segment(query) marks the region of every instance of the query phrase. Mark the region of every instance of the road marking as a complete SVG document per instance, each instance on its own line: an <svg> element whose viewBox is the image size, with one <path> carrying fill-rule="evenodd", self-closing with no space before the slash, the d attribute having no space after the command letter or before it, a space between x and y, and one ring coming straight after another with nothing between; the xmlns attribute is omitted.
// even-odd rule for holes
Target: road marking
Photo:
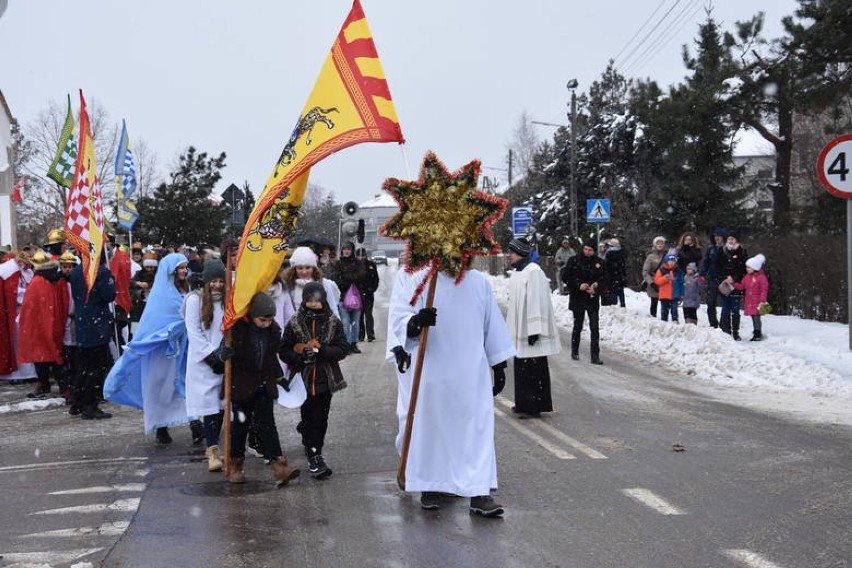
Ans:
<svg viewBox="0 0 852 568"><path fill-rule="evenodd" d="M622 493L642 504L664 515L683 515L687 513L670 504L666 501L649 490L642 488L629 488L622 490Z"/></svg>
<svg viewBox="0 0 852 568"><path fill-rule="evenodd" d="M739 549L724 550L725 555L743 564L752 568L780 568L780 566L774 563L769 561L760 555L751 551Z"/></svg>
<svg viewBox="0 0 852 568"><path fill-rule="evenodd" d="M31 515L64 514L69 513L85 513L105 511L134 511L138 508L140 501L139 497L138 498L125 499L117 500L111 503L106 503L76 506L46 510L29 513Z"/></svg>
<svg viewBox="0 0 852 568"><path fill-rule="evenodd" d="M24 538L47 537L57 537L61 538L66 537L95 536L118 536L124 533L131 523L127 521L118 521L105 523L97 527L82 527L67 529L61 529L21 535Z"/></svg>
<svg viewBox="0 0 852 568"><path fill-rule="evenodd" d="M569 436L555 427L543 421L536 421L536 424L560 440L581 453L592 459L608 459L606 456L577 440ZM512 405L511 401L501 396L495 397L499 403L509 409Z"/></svg>
<svg viewBox="0 0 852 568"><path fill-rule="evenodd" d="M49 462L0 467L0 473L7 472L13 472L33 470L53 468L58 467L78 465L118 463L124 463L143 462L147 461L148 457L122 457L118 458L85 460L77 460L61 462Z"/></svg>
<svg viewBox="0 0 852 568"><path fill-rule="evenodd" d="M146 488L146 484L142 483L132 483L128 484L117 484L109 486L98 486L59 491L48 493L50 495L70 495L87 494L113 492L141 492Z"/></svg>
<svg viewBox="0 0 852 568"><path fill-rule="evenodd" d="M3 560L4 564L9 563L13 564L17 563L29 565L35 564L42 565L69 564L76 560L103 550L103 548L92 548L90 549L81 549L65 551L56 551L13 553L0 553L0 557Z"/></svg>
<svg viewBox="0 0 852 568"><path fill-rule="evenodd" d="M572 455L564 451L546 440L542 437L529 429L522 426L512 419L507 419L507 423L518 431L532 440L558 458L566 460L569 459L577 459ZM496 408L493 410L497 416L504 418L508 418L505 413Z"/></svg>

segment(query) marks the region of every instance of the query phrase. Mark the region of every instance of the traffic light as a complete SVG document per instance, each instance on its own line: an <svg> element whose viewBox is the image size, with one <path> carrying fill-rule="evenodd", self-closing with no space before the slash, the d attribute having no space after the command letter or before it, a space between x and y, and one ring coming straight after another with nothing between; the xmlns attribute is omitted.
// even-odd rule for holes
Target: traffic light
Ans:
<svg viewBox="0 0 852 568"><path fill-rule="evenodd" d="M364 219L359 219L357 227L357 242L360 244L364 242L365 238L365 223Z"/></svg>

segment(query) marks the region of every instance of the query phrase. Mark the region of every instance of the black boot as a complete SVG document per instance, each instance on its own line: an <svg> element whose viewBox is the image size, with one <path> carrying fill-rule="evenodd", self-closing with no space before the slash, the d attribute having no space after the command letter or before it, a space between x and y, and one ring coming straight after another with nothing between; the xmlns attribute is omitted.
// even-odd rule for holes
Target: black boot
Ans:
<svg viewBox="0 0 852 568"><path fill-rule="evenodd" d="M350 344L350 353L357 354L358 354L362 353L360 349L358 348L357 343L354 342Z"/></svg>
<svg viewBox="0 0 852 568"><path fill-rule="evenodd" d="M759 331L754 331L753 335L750 341L762 341L763 337L761 332Z"/></svg>
<svg viewBox="0 0 852 568"><path fill-rule="evenodd" d="M740 322L740 315L736 314L731 316L731 333L734 340L738 341L742 340L739 334Z"/></svg>
<svg viewBox="0 0 852 568"><path fill-rule="evenodd" d="M156 439L159 444L164 445L172 443L172 439L170 435L167 427L161 427L156 429Z"/></svg>

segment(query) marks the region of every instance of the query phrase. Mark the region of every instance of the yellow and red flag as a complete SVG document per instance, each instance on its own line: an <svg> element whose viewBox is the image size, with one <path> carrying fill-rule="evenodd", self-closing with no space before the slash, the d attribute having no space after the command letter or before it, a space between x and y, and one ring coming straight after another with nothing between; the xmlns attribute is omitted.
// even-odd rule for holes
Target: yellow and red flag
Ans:
<svg viewBox="0 0 852 568"><path fill-rule="evenodd" d="M65 219L66 237L80 254L82 259L82 267L87 287L90 291L97 275L104 239L104 226L102 200L100 181L97 172L94 143L89 119L82 90L80 90L79 141L73 179L68 195Z"/></svg>
<svg viewBox="0 0 852 568"><path fill-rule="evenodd" d="M237 259L237 273L226 304L223 326L226 330L246 313L253 294L268 289L283 262L289 237L304 199L311 166L335 152L353 145L366 142L404 142L399 122L369 27L359 0L355 2L334 43L305 106L246 224Z"/></svg>

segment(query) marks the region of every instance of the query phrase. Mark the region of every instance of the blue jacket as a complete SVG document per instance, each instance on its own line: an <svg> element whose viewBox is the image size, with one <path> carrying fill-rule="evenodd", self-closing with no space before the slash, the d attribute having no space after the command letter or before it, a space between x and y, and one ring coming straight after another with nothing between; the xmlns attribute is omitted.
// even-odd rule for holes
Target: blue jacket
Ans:
<svg viewBox="0 0 852 568"><path fill-rule="evenodd" d="M722 252L723 246L717 246L714 242L707 247L704 257L704 261L699 274L704 277L709 283L717 283L723 278L719 275L718 266L719 256Z"/></svg>
<svg viewBox="0 0 852 568"><path fill-rule="evenodd" d="M116 296L115 282L111 273L105 265L99 265L96 279L90 292L88 292L81 263L73 271L70 277L71 291L75 306L76 345L82 348L89 348L108 344L112 339L115 333L113 315L109 306Z"/></svg>

